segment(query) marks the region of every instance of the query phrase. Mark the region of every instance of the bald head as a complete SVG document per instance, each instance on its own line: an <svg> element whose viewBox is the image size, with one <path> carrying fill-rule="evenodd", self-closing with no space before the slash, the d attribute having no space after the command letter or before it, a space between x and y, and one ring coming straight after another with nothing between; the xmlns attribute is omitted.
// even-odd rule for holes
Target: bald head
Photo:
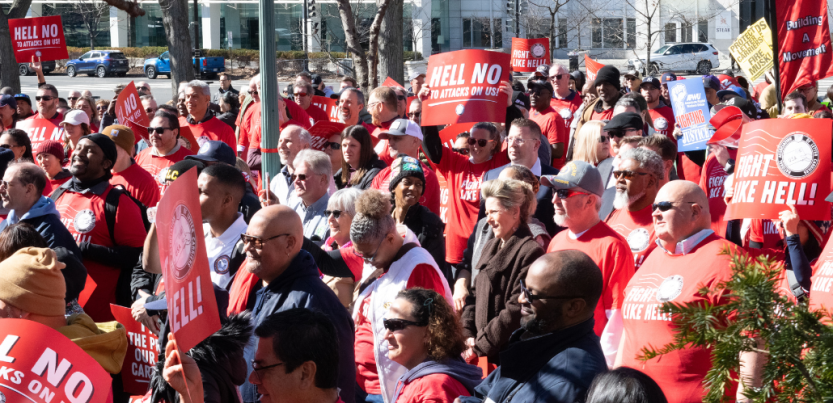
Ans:
<svg viewBox="0 0 833 403"><path fill-rule="evenodd" d="M303 241L303 227L301 219L295 211L284 205L277 205L263 208L252 217L245 235L253 237L254 241L246 243L244 250L247 255L246 270L262 279L265 284L267 284L280 276L290 265L301 249Z"/></svg>
<svg viewBox="0 0 833 403"><path fill-rule="evenodd" d="M250 222L250 226L261 223L268 227L272 227L275 233L279 228L281 233L287 233L300 240L303 236L303 224L298 214L292 209L284 205L273 205L261 209L253 216ZM300 245L298 245L298 250L300 250Z"/></svg>
<svg viewBox="0 0 833 403"><path fill-rule="evenodd" d="M666 250L675 250L676 243L684 240L702 230L711 228L711 217L709 209L708 198L704 191L695 183L683 180L675 180L667 183L660 189L655 199L655 203L670 202L671 206L666 211L662 211L658 208L652 212L655 231Z"/></svg>

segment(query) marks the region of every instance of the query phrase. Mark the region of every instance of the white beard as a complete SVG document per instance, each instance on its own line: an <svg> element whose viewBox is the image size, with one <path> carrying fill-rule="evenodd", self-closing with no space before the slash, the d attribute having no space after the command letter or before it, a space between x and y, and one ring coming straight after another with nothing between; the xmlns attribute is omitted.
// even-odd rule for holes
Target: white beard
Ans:
<svg viewBox="0 0 833 403"><path fill-rule="evenodd" d="M560 227L566 227L566 222L569 217L567 214L561 214L555 213L554 216L554 220L556 224Z"/></svg>
<svg viewBox="0 0 833 403"><path fill-rule="evenodd" d="M621 191L617 189L613 203L613 207L617 210L627 208L629 205L645 196L645 191L641 192L640 194L629 197L626 191Z"/></svg>

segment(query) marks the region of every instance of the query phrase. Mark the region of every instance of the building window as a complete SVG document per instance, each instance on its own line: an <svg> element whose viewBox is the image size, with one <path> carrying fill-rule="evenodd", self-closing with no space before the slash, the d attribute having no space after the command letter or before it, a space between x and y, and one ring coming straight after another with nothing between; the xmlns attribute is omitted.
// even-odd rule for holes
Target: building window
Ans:
<svg viewBox="0 0 833 403"><path fill-rule="evenodd" d="M677 41L677 27L676 23L669 23L665 24L665 42L668 43L676 43Z"/></svg>
<svg viewBox="0 0 833 403"><path fill-rule="evenodd" d="M563 48L561 49L567 48L568 44L567 29L567 19L559 19L558 24L557 33L558 31L557 40L557 48Z"/></svg>
<svg viewBox="0 0 833 403"><path fill-rule="evenodd" d="M623 22L621 18L615 18L601 19L597 18L593 19L591 28L592 30L592 48L622 48L624 43L623 38L624 33L623 28Z"/></svg>
<svg viewBox="0 0 833 403"><path fill-rule="evenodd" d="M627 18L627 41L628 47L632 49L636 48L636 18Z"/></svg>
<svg viewBox="0 0 833 403"><path fill-rule="evenodd" d="M701 21L698 25L698 41L703 43L708 42L708 21Z"/></svg>
<svg viewBox="0 0 833 403"><path fill-rule="evenodd" d="M490 18L483 17L479 18L463 18L463 48L492 48L492 32L494 32L494 47L502 47L501 19L494 19L493 31L489 29Z"/></svg>

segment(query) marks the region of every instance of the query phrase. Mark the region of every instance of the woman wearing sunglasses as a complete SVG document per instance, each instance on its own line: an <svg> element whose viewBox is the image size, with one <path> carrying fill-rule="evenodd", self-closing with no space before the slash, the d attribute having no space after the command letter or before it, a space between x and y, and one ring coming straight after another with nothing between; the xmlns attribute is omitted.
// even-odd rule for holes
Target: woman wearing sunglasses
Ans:
<svg viewBox="0 0 833 403"><path fill-rule="evenodd" d="M467 364L460 357L465 347L462 332L452 307L435 291L418 288L411 288L398 293L383 322L385 328L384 339L388 342L390 359L406 368L407 372L399 378L391 402L400 403L451 402L460 396L471 396L475 386L481 382L482 371L475 366Z"/></svg>
<svg viewBox="0 0 833 403"><path fill-rule="evenodd" d="M391 403L398 378L407 372L407 368L389 358L388 344L384 342L385 329L383 321L400 290L419 287L436 291L450 303L451 293L444 276L430 254L413 240L406 240L398 233L395 221L391 215L390 193L368 188L356 201L356 214L350 227L350 236L355 253L363 259L364 265L362 278L357 288L359 295L353 307L353 316L356 326L355 347L356 379L360 387L357 391L357 402L377 402L383 399Z"/></svg>
<svg viewBox="0 0 833 403"><path fill-rule="evenodd" d="M342 156L341 168L335 175L336 186L340 189L354 187L361 190L368 189L376 175L387 166L377 155L374 151L369 131L360 125L355 125L346 128L342 133L340 147ZM330 143L330 147L340 146L337 143Z"/></svg>
<svg viewBox="0 0 833 403"><path fill-rule="evenodd" d="M471 362L482 356L493 366L499 365L499 352L505 348L512 333L520 327L520 306L517 301L521 291L519 280L525 277L529 266L545 252L536 241L528 225L530 212L535 210L536 198L529 184L511 179L496 179L483 184L482 189L488 223L495 237L484 245L479 259L472 269L473 286L471 292L474 298L467 298L461 317L467 348L465 357Z"/></svg>
<svg viewBox="0 0 833 403"><path fill-rule="evenodd" d="M586 162L596 167L602 176L602 183L608 184L613 168L613 164L614 157L611 152L611 145L610 134L604 130L605 123L598 121L591 121L584 124L574 137L573 160Z"/></svg>

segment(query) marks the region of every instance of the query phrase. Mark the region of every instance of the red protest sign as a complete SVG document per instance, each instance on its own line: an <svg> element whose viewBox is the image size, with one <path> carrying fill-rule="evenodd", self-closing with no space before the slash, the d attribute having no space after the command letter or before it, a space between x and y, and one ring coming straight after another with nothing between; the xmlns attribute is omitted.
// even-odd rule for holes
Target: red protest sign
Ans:
<svg viewBox="0 0 833 403"><path fill-rule="evenodd" d="M476 122L469 122L467 123L459 123L450 125L445 127L444 129L440 130L439 135L443 145L449 148L453 148L454 143L458 134L470 131L470 130Z"/></svg>
<svg viewBox="0 0 833 403"><path fill-rule="evenodd" d="M507 95L499 90L500 82L506 80L510 58L508 54L483 50L461 50L430 56L426 81L431 89L429 98L423 102L421 125L426 126L480 121L501 122L505 119Z"/></svg>
<svg viewBox="0 0 833 403"><path fill-rule="evenodd" d="M61 16L12 19L8 21L15 58L17 63L30 63L33 57L38 57L42 61L49 61L65 59L69 59L62 25Z"/></svg>
<svg viewBox="0 0 833 403"><path fill-rule="evenodd" d="M177 341L180 351L188 351L208 336L220 329L221 325L209 270L209 266L206 252L197 184L197 173L195 169L191 169L177 178L166 190L157 208L156 220L159 250L165 284L169 323Z"/></svg>
<svg viewBox="0 0 833 403"><path fill-rule="evenodd" d="M137 91L132 80L120 93L116 101L116 116L120 124L126 125L134 130L134 134L138 134L143 137L147 136L147 128L149 125L149 120L143 108ZM136 141L138 142L139 137L138 135Z"/></svg>
<svg viewBox="0 0 833 403"><path fill-rule="evenodd" d="M102 403L107 400L111 390L111 377L91 356L68 338L52 328L31 320L17 319L0 319L0 394L0 401L11 402L69 402Z"/></svg>
<svg viewBox="0 0 833 403"><path fill-rule="evenodd" d="M521 72L534 72L538 66L549 63L550 58L549 39L545 38L528 39L522 38L512 38L511 63L512 71Z"/></svg>
<svg viewBox="0 0 833 403"><path fill-rule="evenodd" d="M605 66L603 64L599 63L590 58L586 53L585 56L585 63L587 78L589 80L595 80L598 70Z"/></svg>
<svg viewBox="0 0 833 403"><path fill-rule="evenodd" d="M807 119L772 119L774 120L752 122L744 124L739 145L733 185L734 195L725 213L725 220L745 218L760 218L777 219L780 211L789 210L788 204L794 204L800 217L806 220L830 220L830 207L823 199L830 193L831 167L831 123Z"/></svg>
<svg viewBox="0 0 833 403"><path fill-rule="evenodd" d="M329 121L334 122L338 122L338 100L327 97L321 96L313 96L312 104L322 109L328 115Z"/></svg>
<svg viewBox="0 0 833 403"><path fill-rule="evenodd" d="M828 20L827 0L816 1L780 1L775 3L778 25L778 57L782 98L803 85L814 84L819 80L833 75L833 58Z"/></svg>
<svg viewBox="0 0 833 403"><path fill-rule="evenodd" d="M36 149L41 142L49 140L53 140L63 142L64 132L63 127L57 126L47 119L28 119L17 122L15 128L23 130L27 133L32 144L32 149Z"/></svg>
<svg viewBox="0 0 833 403"><path fill-rule="evenodd" d="M340 134L346 126L345 124L339 122L323 121L324 120L317 122L308 130L312 137L311 146L314 149L323 151L326 144L329 140L329 138L336 134Z"/></svg>
<svg viewBox="0 0 833 403"><path fill-rule="evenodd" d="M128 349L123 364L121 374L125 392L133 394L143 394L149 389L150 381L160 350L157 336L143 325L139 323L132 317L131 309L111 304L111 311L116 321L120 323L126 329L128 340Z"/></svg>
<svg viewBox="0 0 833 403"><path fill-rule="evenodd" d="M382 84L382 86L393 87L397 87L404 88L404 86L400 84L393 79L389 77L387 77L385 81Z"/></svg>

